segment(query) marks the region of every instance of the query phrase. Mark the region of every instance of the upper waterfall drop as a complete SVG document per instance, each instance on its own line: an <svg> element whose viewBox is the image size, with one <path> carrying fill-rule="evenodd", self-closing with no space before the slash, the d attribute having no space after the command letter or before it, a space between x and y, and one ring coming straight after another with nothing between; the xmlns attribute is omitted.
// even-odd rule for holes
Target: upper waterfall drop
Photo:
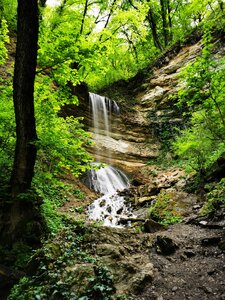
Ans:
<svg viewBox="0 0 225 300"><path fill-rule="evenodd" d="M91 93L89 93L89 96L90 106L93 118L93 125L94 133L99 134L100 130L105 130L107 134L108 134L111 129L110 122L110 118L112 113L119 114L120 109L116 102L106 97L101 96L97 94Z"/></svg>
<svg viewBox="0 0 225 300"><path fill-rule="evenodd" d="M101 161L102 156L104 156L105 160L110 163L111 157L111 151L109 148L105 148L104 154L102 151L99 151L98 143L103 140L109 142L112 130L112 124L114 120L112 117L119 114L120 110L116 102L106 97L101 96L93 93L89 93L89 106L90 112L92 116L92 121L91 128L93 139L96 143L96 145L93 150L94 150L94 155L97 161Z"/></svg>

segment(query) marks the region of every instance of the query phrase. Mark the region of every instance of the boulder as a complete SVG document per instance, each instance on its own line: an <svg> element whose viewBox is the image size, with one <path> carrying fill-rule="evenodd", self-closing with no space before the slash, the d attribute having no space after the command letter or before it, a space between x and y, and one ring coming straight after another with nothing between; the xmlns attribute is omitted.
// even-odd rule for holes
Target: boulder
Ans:
<svg viewBox="0 0 225 300"><path fill-rule="evenodd" d="M145 220L143 227L143 231L147 233L154 233L154 232L166 230L166 226L163 225L151 219L146 219L148 220Z"/></svg>
<svg viewBox="0 0 225 300"><path fill-rule="evenodd" d="M153 265L152 263L148 263L143 270L142 270L134 276L133 277L130 283L130 289L134 294L139 293L144 290L146 286L150 284L153 280L153 273L154 275L153 269L154 271Z"/></svg>
<svg viewBox="0 0 225 300"><path fill-rule="evenodd" d="M154 244L155 246L156 252L159 254L165 255L169 255L175 253L175 252L178 248L178 247L174 241L170 238L165 236L157 236L157 238Z"/></svg>

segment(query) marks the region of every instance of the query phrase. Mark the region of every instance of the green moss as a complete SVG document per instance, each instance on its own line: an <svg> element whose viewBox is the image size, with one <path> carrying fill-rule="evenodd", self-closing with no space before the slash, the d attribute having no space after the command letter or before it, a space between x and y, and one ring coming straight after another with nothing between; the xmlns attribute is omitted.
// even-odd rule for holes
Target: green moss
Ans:
<svg viewBox="0 0 225 300"><path fill-rule="evenodd" d="M220 208L221 206L225 206L225 178L222 178L220 182L218 183L214 183L206 186L209 190L209 191L206 196L206 200L207 199L200 212L200 215L206 215L210 213L214 212Z"/></svg>
<svg viewBox="0 0 225 300"><path fill-rule="evenodd" d="M178 209L177 208L177 200L173 192L167 192L163 190L164 191L161 191L157 197L156 202L151 206L149 210L150 218L154 219L162 224L167 225L177 223L181 221L182 220L182 216Z"/></svg>

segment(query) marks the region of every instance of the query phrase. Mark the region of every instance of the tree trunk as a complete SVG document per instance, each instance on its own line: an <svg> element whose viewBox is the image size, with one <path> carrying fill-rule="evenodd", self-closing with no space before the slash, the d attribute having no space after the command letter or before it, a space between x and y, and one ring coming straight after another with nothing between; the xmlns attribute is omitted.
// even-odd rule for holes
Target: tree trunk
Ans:
<svg viewBox="0 0 225 300"><path fill-rule="evenodd" d="M147 18L151 28L153 40L154 41L154 45L159 49L162 50L162 47L158 36L156 23L154 17L153 12L151 7L148 12Z"/></svg>
<svg viewBox="0 0 225 300"><path fill-rule="evenodd" d="M161 29L163 30L164 44L166 47L168 44L168 30L167 13L166 5L165 1L167 0L160 0L161 9L162 23L163 28Z"/></svg>
<svg viewBox="0 0 225 300"><path fill-rule="evenodd" d="M87 13L88 7L88 0L86 0L85 3L85 5L82 19L80 31L80 35L82 35L84 26L85 18Z"/></svg>
<svg viewBox="0 0 225 300"><path fill-rule="evenodd" d="M15 198L19 193L23 193L30 188L33 175L34 167L36 156L36 149L35 142L37 138L35 123L34 108L34 83L36 66L37 54L38 28L38 0L18 0L18 21L17 29L18 31L17 42L15 64L13 84L14 91L13 95L16 124L16 145L13 170L10 183L12 196Z"/></svg>
<svg viewBox="0 0 225 300"><path fill-rule="evenodd" d="M20 194L26 192L31 186L37 150L35 144L37 137L35 124L34 107L34 85L37 55L38 27L38 0L18 0L17 41L15 64L14 70L13 87L14 88L13 95L16 124L16 136L17 136L14 162L10 184L10 192L9 199L5 198L1 201L0 230L0 243L10 246L16 241L20 240L33 246L39 244L44 226L44 222L40 213L39 208L41 203L39 198L31 194L28 199Z"/></svg>
<svg viewBox="0 0 225 300"><path fill-rule="evenodd" d="M173 38L172 28L172 24L171 9L170 2L171 1L167 0L167 6L168 22L168 28L169 42L171 42Z"/></svg>

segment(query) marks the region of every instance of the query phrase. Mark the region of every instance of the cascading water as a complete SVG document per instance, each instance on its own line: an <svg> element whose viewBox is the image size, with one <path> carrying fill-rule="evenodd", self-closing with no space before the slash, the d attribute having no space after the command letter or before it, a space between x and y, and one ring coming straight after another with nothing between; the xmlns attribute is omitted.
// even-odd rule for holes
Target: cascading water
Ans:
<svg viewBox="0 0 225 300"><path fill-rule="evenodd" d="M100 138L100 135L105 135L103 136L109 137L111 129L111 118L113 113L118 115L119 113L119 107L115 101L110 100L110 99L93 93L89 93L90 108L91 110L93 121L92 123L93 129L92 128L93 134L93 138L96 142L97 145ZM108 149L105 154L108 158L110 161L110 152ZM96 146L95 152L95 156L99 156L98 146L97 148Z"/></svg>
<svg viewBox="0 0 225 300"><path fill-rule="evenodd" d="M103 221L104 225L109 226L118 226L118 222L120 214L127 214L129 210L126 206L124 198L117 193L129 187L129 180L123 172L109 165L100 167L100 163L95 163L95 167L87 173L86 183L90 188L103 195L92 203L94 204L89 206L88 211L90 219ZM111 127L110 121L113 113L118 114L119 112L119 108L115 101L111 101L110 99L91 93L89 95L90 99L90 103L93 119L93 130L94 134L93 137L97 145L98 142L98 135L102 134L109 136ZM98 150L96 150L96 156L99 156ZM108 151L107 155L110 159L110 154Z"/></svg>
<svg viewBox="0 0 225 300"><path fill-rule="evenodd" d="M89 186L94 190L104 195L96 200L95 200L93 204L89 206L88 210L90 219L103 221L104 225L109 226L117 226L120 215L125 215L129 211L124 202L125 202L124 198L117 193L129 187L129 180L126 175L119 170L111 166L106 166L96 170L93 169L89 171L88 176Z"/></svg>

